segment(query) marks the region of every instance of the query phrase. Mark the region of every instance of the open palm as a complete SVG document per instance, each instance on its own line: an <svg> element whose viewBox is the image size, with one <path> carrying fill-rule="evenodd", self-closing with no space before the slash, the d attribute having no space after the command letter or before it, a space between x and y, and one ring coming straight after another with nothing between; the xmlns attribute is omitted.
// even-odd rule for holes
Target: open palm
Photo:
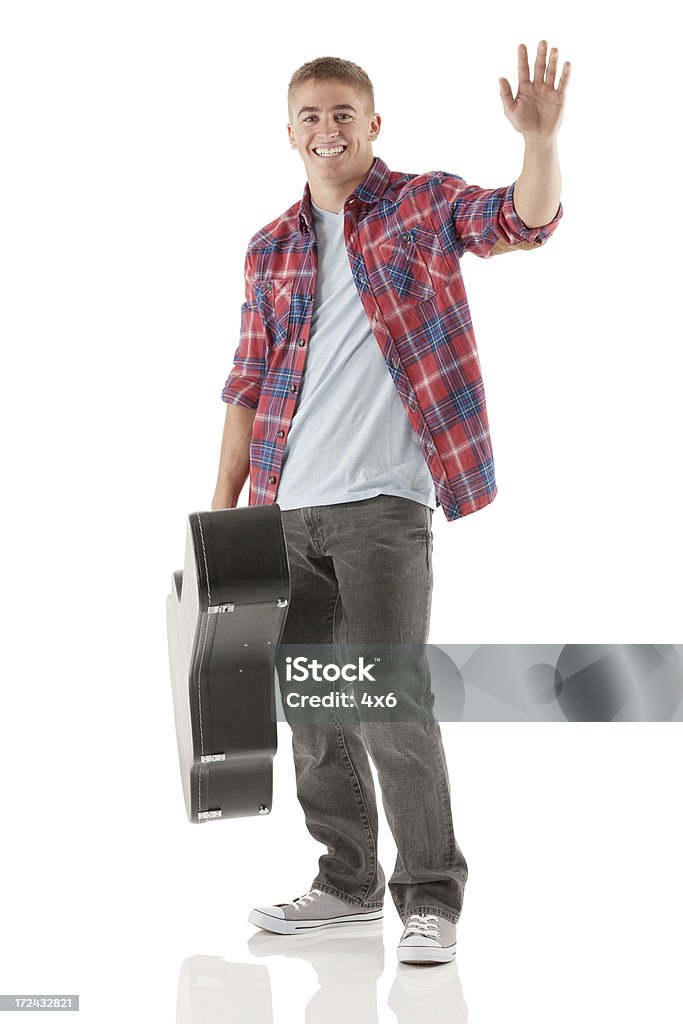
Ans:
<svg viewBox="0 0 683 1024"><path fill-rule="evenodd" d="M530 79L526 44L520 44L518 48L518 74L519 80L517 96L513 97L509 82L504 78L499 79L501 96L505 114L516 130L529 137L550 138L556 134L562 121L566 89L570 75L570 63L565 61L557 89L554 84L557 69L558 53L557 48L551 48L546 67L547 41L540 40L538 47L534 69L534 79Z"/></svg>

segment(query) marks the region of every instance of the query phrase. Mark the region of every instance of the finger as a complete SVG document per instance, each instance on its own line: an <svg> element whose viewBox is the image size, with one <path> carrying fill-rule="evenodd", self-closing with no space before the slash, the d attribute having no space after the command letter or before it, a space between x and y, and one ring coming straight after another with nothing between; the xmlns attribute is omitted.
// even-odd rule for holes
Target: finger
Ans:
<svg viewBox="0 0 683 1024"><path fill-rule="evenodd" d="M563 94L569 81L571 70L571 65L569 61L565 61L558 86L558 94Z"/></svg>
<svg viewBox="0 0 683 1024"><path fill-rule="evenodd" d="M534 83L543 83L546 63L547 40L541 40L538 46L534 70Z"/></svg>
<svg viewBox="0 0 683 1024"><path fill-rule="evenodd" d="M527 51L525 44L521 43L518 47L518 75L520 84L529 81L529 71Z"/></svg>
<svg viewBox="0 0 683 1024"><path fill-rule="evenodd" d="M499 81L500 89L500 93L505 111L511 110L514 106L514 100L510 84L506 78L500 78Z"/></svg>
<svg viewBox="0 0 683 1024"><path fill-rule="evenodd" d="M554 88L557 67L558 55L558 49L554 46L550 51L547 69L545 73L545 84L551 86L549 87Z"/></svg>

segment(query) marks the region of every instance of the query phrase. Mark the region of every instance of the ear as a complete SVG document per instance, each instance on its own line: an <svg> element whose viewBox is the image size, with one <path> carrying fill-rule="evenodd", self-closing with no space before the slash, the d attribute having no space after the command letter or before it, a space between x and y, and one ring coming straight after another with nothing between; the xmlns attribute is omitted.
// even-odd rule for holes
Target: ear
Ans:
<svg viewBox="0 0 683 1024"><path fill-rule="evenodd" d="M292 149L297 149L297 145L294 133L292 129L290 124L288 123L287 128L290 145Z"/></svg>
<svg viewBox="0 0 683 1024"><path fill-rule="evenodd" d="M370 124L370 133L368 137L368 141L374 141L379 134L382 121L381 115L375 113L372 118Z"/></svg>

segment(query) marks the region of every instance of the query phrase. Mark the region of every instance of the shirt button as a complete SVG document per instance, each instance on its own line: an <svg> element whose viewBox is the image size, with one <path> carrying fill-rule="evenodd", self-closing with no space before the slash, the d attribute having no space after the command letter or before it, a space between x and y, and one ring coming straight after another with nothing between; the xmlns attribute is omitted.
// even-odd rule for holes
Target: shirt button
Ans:
<svg viewBox="0 0 683 1024"><path fill-rule="evenodd" d="M399 363L397 359L396 360L395 358L391 360L393 368L397 368L399 367Z"/></svg>
<svg viewBox="0 0 683 1024"><path fill-rule="evenodd" d="M352 243L355 239L355 233L352 232L349 236L350 243L351 241Z"/></svg>
<svg viewBox="0 0 683 1024"><path fill-rule="evenodd" d="M379 318L377 314L376 313L373 317L372 322L375 327L379 322Z"/></svg>
<svg viewBox="0 0 683 1024"><path fill-rule="evenodd" d="M296 386L295 384L291 384L289 388L290 392L292 392L296 391Z"/></svg>
<svg viewBox="0 0 683 1024"><path fill-rule="evenodd" d="M415 402L411 400L409 400L409 408L414 411L416 407Z"/></svg>
<svg viewBox="0 0 683 1024"><path fill-rule="evenodd" d="M285 432L283 430L279 430L277 436L281 438L285 436Z"/></svg>
<svg viewBox="0 0 683 1024"><path fill-rule="evenodd" d="M276 482L276 477L274 476L269 476L268 480L270 484L272 484Z"/></svg>
<svg viewBox="0 0 683 1024"><path fill-rule="evenodd" d="M404 233L403 232L402 239L407 242L408 242L412 240L412 235L408 232Z"/></svg>
<svg viewBox="0 0 683 1024"><path fill-rule="evenodd" d="M298 341L298 345L302 347L305 345L306 341L306 339L304 338L300 338Z"/></svg>
<svg viewBox="0 0 683 1024"><path fill-rule="evenodd" d="M271 282L267 282L264 287L264 292L268 293L272 290L272 286Z"/></svg>

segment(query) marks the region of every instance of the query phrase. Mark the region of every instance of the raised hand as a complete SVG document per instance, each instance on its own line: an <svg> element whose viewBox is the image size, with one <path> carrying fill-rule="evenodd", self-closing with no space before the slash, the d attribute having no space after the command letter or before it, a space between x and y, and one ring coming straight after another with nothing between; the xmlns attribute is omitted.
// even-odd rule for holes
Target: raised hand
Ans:
<svg viewBox="0 0 683 1024"><path fill-rule="evenodd" d="M546 67L547 41L541 40L538 46L534 68L534 79L530 79L526 44L520 44L518 48L518 71L519 81L517 95L514 99L509 82L504 78L499 79L501 96L506 116L516 130L530 138L548 139L557 135L563 116L566 89L570 75L570 62L565 61L557 88L554 83L557 69L558 51L556 47L551 48Z"/></svg>

